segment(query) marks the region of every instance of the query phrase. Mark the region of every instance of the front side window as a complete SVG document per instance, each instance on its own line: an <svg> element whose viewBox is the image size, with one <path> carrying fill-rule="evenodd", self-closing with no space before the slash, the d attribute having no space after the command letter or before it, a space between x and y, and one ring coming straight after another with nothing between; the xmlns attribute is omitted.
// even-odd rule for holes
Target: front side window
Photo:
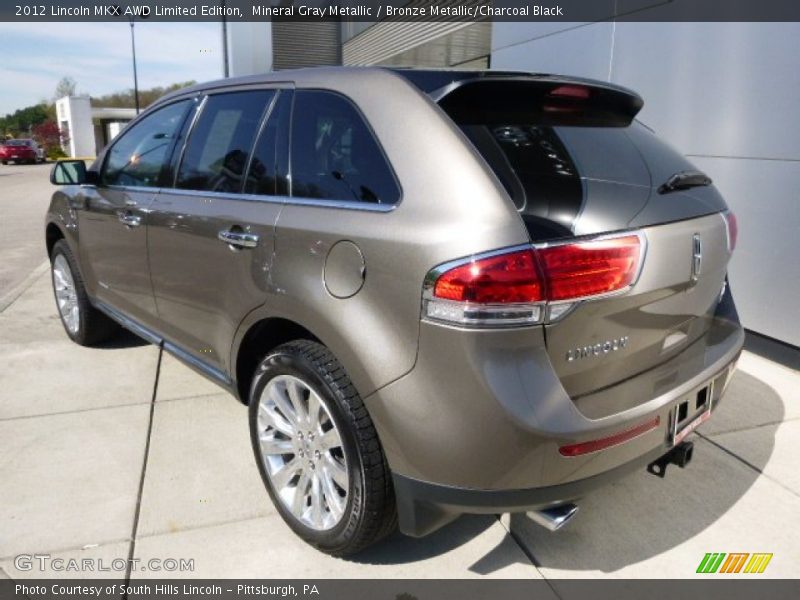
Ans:
<svg viewBox="0 0 800 600"><path fill-rule="evenodd" d="M296 91L293 111L291 141L291 195L297 197L350 201L378 204L396 204L399 200L400 192L392 172L370 129L352 103L337 94L320 91Z"/></svg>
<svg viewBox="0 0 800 600"><path fill-rule="evenodd" d="M140 187L155 187L159 185L161 172L173 141L182 123L190 102L185 100L167 106L154 112L128 129L110 149L101 174L101 180L104 185L118 185Z"/></svg>
<svg viewBox="0 0 800 600"><path fill-rule="evenodd" d="M192 132L178 173L177 188L226 193L242 192L245 171L262 116L276 93L272 90L253 91L228 93L209 96L197 123Z"/></svg>

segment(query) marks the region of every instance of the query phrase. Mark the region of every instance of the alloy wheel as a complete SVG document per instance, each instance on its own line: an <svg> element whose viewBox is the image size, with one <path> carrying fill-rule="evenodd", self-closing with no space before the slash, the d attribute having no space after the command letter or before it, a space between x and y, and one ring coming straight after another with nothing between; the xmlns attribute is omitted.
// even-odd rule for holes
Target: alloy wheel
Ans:
<svg viewBox="0 0 800 600"><path fill-rule="evenodd" d="M78 302L78 297L73 277L68 262L63 254L58 254L55 259L53 265L53 280L55 293L60 316L65 326L70 333L76 334L80 325L80 316Z"/></svg>
<svg viewBox="0 0 800 600"><path fill-rule="evenodd" d="M340 433L324 400L300 378L290 375L277 375L267 383L259 399L257 422L261 459L274 490L284 507L301 523L316 531L330 530L338 524L345 512L349 490L348 466Z"/></svg>

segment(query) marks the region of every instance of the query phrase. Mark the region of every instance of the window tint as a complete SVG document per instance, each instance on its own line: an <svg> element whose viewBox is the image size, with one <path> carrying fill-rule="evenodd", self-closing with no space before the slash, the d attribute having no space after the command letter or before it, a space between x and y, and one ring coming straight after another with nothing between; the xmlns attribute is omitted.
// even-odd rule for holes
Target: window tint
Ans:
<svg viewBox="0 0 800 600"><path fill-rule="evenodd" d="M344 98L333 93L316 91L296 91L292 121L291 146L291 166L292 196L386 204L395 204L399 199L399 189L381 150L367 125L352 104Z"/></svg>
<svg viewBox="0 0 800 600"><path fill-rule="evenodd" d="M197 123L192 132L178 173L177 188L219 192L241 192L243 184L243 177L255 136L264 111L275 95L275 91L262 90L246 92L230 93L209 96Z"/></svg>
<svg viewBox="0 0 800 600"><path fill-rule="evenodd" d="M145 187L154 187L159 185L159 176L171 145L183 120L190 101L186 100L172 104L156 111L128 129L111 148L104 165L101 179L103 184Z"/></svg>
<svg viewBox="0 0 800 600"><path fill-rule="evenodd" d="M291 108L291 91L281 91L275 105L270 114L267 122L263 128L256 143L252 161L245 185L245 193L269 195L286 195L286 180L285 165L282 167L279 157L285 156L286 140L286 131L288 124L288 118Z"/></svg>

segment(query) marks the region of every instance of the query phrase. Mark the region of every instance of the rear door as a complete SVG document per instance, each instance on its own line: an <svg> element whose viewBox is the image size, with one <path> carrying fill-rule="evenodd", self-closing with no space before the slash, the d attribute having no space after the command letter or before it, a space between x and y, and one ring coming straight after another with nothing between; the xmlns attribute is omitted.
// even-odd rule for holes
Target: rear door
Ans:
<svg viewBox="0 0 800 600"><path fill-rule="evenodd" d="M657 139L647 128L632 120L638 108L632 98L625 99L625 91L585 82L539 81L534 78L525 83L505 81L501 87L484 81L472 92L468 85L439 101L482 155L510 195L535 244L545 247L595 238L602 235L634 231L642 233L641 269L631 288L620 294L551 303L545 333L548 354L568 393L575 398L609 386L647 370L675 356L708 330L725 278L729 256L726 222L721 213L727 207L712 185L660 193L659 188L674 174L695 169L686 159Z"/></svg>
<svg viewBox="0 0 800 600"><path fill-rule="evenodd" d="M161 191L151 208L148 245L152 279L162 330L169 349L218 379L227 380L229 354L235 330L246 314L266 301L269 295L275 226L283 201L278 183L278 145L286 143L280 126L289 108L291 91L274 88L264 88L215 92L207 96L199 108L176 172L174 187Z"/></svg>

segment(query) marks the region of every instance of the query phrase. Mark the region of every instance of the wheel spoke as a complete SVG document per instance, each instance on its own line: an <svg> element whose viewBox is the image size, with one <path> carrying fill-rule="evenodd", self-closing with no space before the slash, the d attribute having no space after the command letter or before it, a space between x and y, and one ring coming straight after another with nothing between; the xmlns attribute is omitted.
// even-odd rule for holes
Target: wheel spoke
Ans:
<svg viewBox="0 0 800 600"><path fill-rule="evenodd" d="M306 471L303 471L300 476L293 496L291 510L295 516L302 517L306 507L308 494L308 489L310 481L309 477Z"/></svg>
<svg viewBox="0 0 800 600"><path fill-rule="evenodd" d="M336 520L340 519L344 511L345 504L345 500L340 494L336 487L328 469L324 467L321 474L324 495L327 505Z"/></svg>
<svg viewBox="0 0 800 600"><path fill-rule="evenodd" d="M328 472L333 480L343 489L347 491L348 478L345 467L332 456L328 453L326 453L324 459L324 467Z"/></svg>
<svg viewBox="0 0 800 600"><path fill-rule="evenodd" d="M279 491L286 487L291 480L298 472L302 468L298 459L293 459L286 463L274 473L271 475L272 483Z"/></svg>
<svg viewBox="0 0 800 600"><path fill-rule="evenodd" d="M290 423L293 430L296 430L299 423L297 415L287 397L277 386L269 387L269 397L284 416L285 420Z"/></svg>
<svg viewBox="0 0 800 600"><path fill-rule="evenodd" d="M299 388L298 383L294 380L289 380L286 384L286 388L289 400L294 410L298 424L308 422L308 418L304 404L303 394L303 390Z"/></svg>
<svg viewBox="0 0 800 600"><path fill-rule="evenodd" d="M322 528L323 522L323 494L321 486L320 478L318 473L313 473L312 478L311 505L311 519L315 527Z"/></svg>
<svg viewBox="0 0 800 600"><path fill-rule="evenodd" d="M293 443L289 440L277 439L275 436L275 431L266 430L259 437L260 445L261 449L264 454L276 455L293 454L295 450Z"/></svg>
<svg viewBox="0 0 800 600"><path fill-rule="evenodd" d="M321 405L318 396L311 390L308 400L308 421L310 428L314 431L318 431L320 424L320 418Z"/></svg>
<svg viewBox="0 0 800 600"><path fill-rule="evenodd" d="M296 433L294 425L286 419L272 407L261 404L259 407L259 423L263 428L272 427L289 437L293 437Z"/></svg>
<svg viewBox="0 0 800 600"><path fill-rule="evenodd" d="M319 438L319 442L321 447L326 450L330 450L336 448L341 447L342 444L341 439L336 429L331 429L326 432Z"/></svg>

